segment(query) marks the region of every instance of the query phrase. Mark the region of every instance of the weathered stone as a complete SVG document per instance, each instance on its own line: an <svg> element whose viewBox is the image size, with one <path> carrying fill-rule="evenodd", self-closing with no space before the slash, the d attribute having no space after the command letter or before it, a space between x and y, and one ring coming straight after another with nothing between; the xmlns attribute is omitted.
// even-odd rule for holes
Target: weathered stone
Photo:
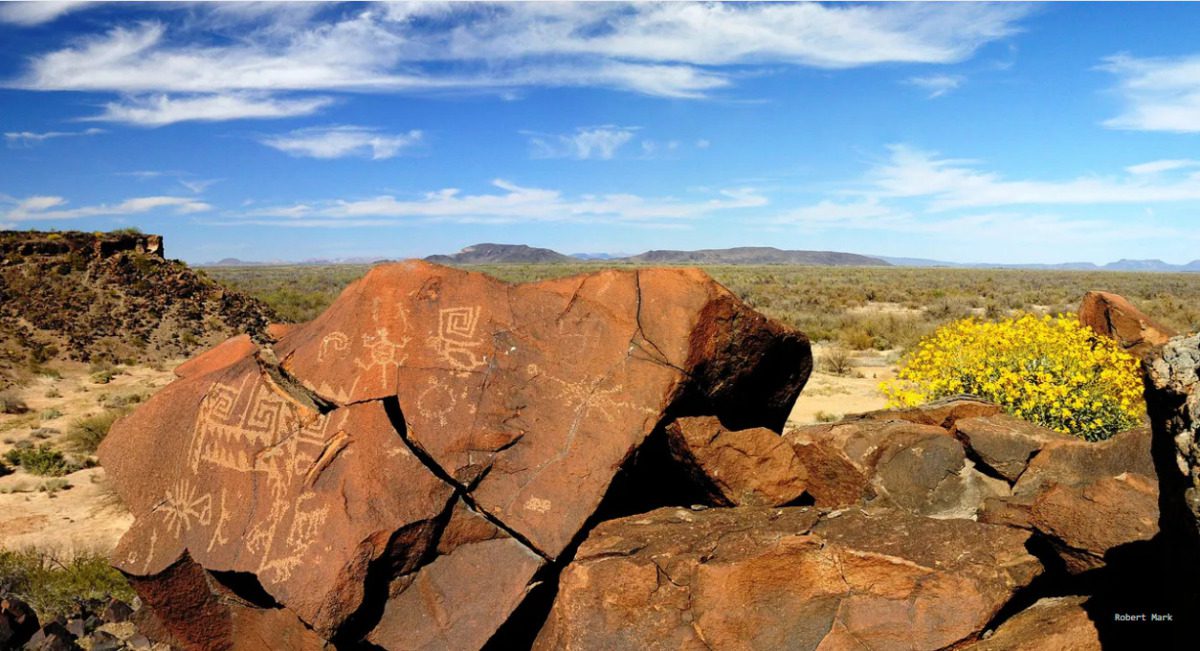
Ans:
<svg viewBox="0 0 1200 651"><path fill-rule="evenodd" d="M964 646L962 651L1011 651L1019 649L1023 651L1098 651L1102 649L1100 635L1083 604L1089 599L1083 596L1044 598L1007 620L989 638Z"/></svg>
<svg viewBox="0 0 1200 651"><path fill-rule="evenodd" d="M173 646L195 651L249 651L268 648L295 651L327 651L329 645L288 610L274 606L256 607L223 585L186 555L149 580L131 575L131 583L143 601L143 607L138 613L138 628L155 639L169 642ZM124 641L134 648L134 639L143 635L137 633Z"/></svg>
<svg viewBox="0 0 1200 651"><path fill-rule="evenodd" d="M865 502L877 506L897 506L913 513L934 517L973 517L986 498L1008 494L1007 485L980 474L966 458L962 445L943 428L900 420L855 419L836 423L795 428L784 434L807 473L807 489L818 506L841 506Z"/></svg>
<svg viewBox="0 0 1200 651"><path fill-rule="evenodd" d="M779 509L743 507L698 512L669 508L599 524L582 546L574 562L564 570L557 598L534 649L808 649L871 648L940 649L972 638L1014 593L1041 572L1041 565L1023 549L1028 534L1014 529L984 525L965 520L935 520L894 512L872 517L854 509L820 521L816 509L795 507Z"/></svg>
<svg viewBox="0 0 1200 651"><path fill-rule="evenodd" d="M495 632L498 623L506 620L529 590L533 575L545 563L542 558L460 501L456 506L437 547L437 558L416 572L402 575L393 580L386 606L379 623L367 638L369 642L391 650L415 649L452 651L481 648Z"/></svg>
<svg viewBox="0 0 1200 651"><path fill-rule="evenodd" d="M487 276L421 263L376 266L312 322L272 333L280 337L273 345L233 339L181 366L176 380L115 427L98 452L121 497L138 519L113 556L160 618L162 631L200 640L192 646L224 643L240 625L253 640L259 622L280 618L308 627L315 640L353 643L369 635L396 649L425 644L467 647L487 641L525 595L539 566L560 554L593 515L616 475L647 441L665 442L664 425L677 417L714 416L735 429L781 428L812 366L808 340L752 311L700 271L679 269L606 272L527 285L507 285ZM183 558L211 578L205 593L232 575L261 598L256 607L217 616L215 633L189 624L185 599L160 588ZM480 538L456 534L465 518ZM486 591L478 585L480 567L488 568Z"/></svg>
<svg viewBox="0 0 1200 651"><path fill-rule="evenodd" d="M24 644L39 630L40 624L37 616L33 609L26 603L14 597L0 598L0 648L17 648Z"/></svg>
<svg viewBox="0 0 1200 651"><path fill-rule="evenodd" d="M729 431L714 417L681 418L667 426L667 434L672 456L690 471L697 485L704 487L712 503L721 506L780 506L792 502L801 497L805 489L806 471L790 445L777 433L765 428Z"/></svg>
<svg viewBox="0 0 1200 651"><path fill-rule="evenodd" d="M848 416L846 420L866 419L871 420L903 420L918 424L935 426L950 430L959 419L992 416L1001 412L1000 406L972 395L962 394L938 399L915 407L878 410L856 415Z"/></svg>
<svg viewBox="0 0 1200 651"><path fill-rule="evenodd" d="M1162 587L1179 596L1180 610L1187 613L1200 612L1200 535L1200 437L1197 433L1200 423L1200 334L1173 338L1144 362L1147 406L1153 429L1151 450L1160 488L1160 526L1173 561L1170 576L1163 576ZM1193 641L1200 635L1200 619L1190 615L1181 622Z"/></svg>
<svg viewBox="0 0 1200 651"><path fill-rule="evenodd" d="M1029 495L1036 494L1052 484L1062 484L1070 486L1081 486L1105 477L1114 477L1123 473L1136 473L1153 479L1157 476L1150 452L1151 433L1148 428L1139 428L1118 433L1106 441L1092 442L1071 438L1047 444L1030 462L1026 470L1013 487L1014 494Z"/></svg>
<svg viewBox="0 0 1200 651"><path fill-rule="evenodd" d="M1083 298L1080 306L1079 315L1080 322L1100 335L1117 341L1124 349L1140 358L1166 343L1172 337L1176 335L1173 330L1154 321L1134 306L1125 298L1116 294L1098 291L1089 291Z"/></svg>
<svg viewBox="0 0 1200 651"><path fill-rule="evenodd" d="M1104 566L1111 551L1124 545L1152 539L1158 531L1158 492L1149 447L1150 431L1143 428L1120 433L1106 441L1095 443L1074 439L1047 443L1033 459L1014 486L1012 497L989 500L980 514L981 521L1027 528L1038 531L1049 539L1070 572L1078 573Z"/></svg>
<svg viewBox="0 0 1200 651"><path fill-rule="evenodd" d="M38 629L23 647L27 651L75 651L80 648L75 642L76 636L70 633L64 625L58 622L51 622Z"/></svg>
<svg viewBox="0 0 1200 651"><path fill-rule="evenodd" d="M961 419L956 422L953 431L986 465L1011 483L1015 482L1025 470L1032 457L1050 442L1076 440L1069 436L1005 414L997 414L990 416Z"/></svg>

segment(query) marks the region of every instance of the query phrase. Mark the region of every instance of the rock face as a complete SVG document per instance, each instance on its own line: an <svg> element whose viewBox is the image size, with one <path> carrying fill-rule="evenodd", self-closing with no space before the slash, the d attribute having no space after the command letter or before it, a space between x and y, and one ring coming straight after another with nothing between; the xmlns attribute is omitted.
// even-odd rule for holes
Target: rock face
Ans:
<svg viewBox="0 0 1200 651"><path fill-rule="evenodd" d="M1086 294L1082 300L1079 311L1080 321L1099 335L1114 339L1126 350L1138 357L1143 357L1175 335L1174 331L1154 321L1135 307L1126 298L1109 292L1091 291Z"/></svg>
<svg viewBox="0 0 1200 651"><path fill-rule="evenodd" d="M673 507L603 523L593 530L561 577L559 594L534 649L859 649L940 649L973 638L1016 590L1028 584L1042 568L1023 548L1027 532L968 521L920 518L897 511L873 517L855 509L823 518L811 507L779 509L714 509L698 512Z"/></svg>
<svg viewBox="0 0 1200 651"><path fill-rule="evenodd" d="M992 480L973 468L961 444L943 427L918 424L905 420L887 420L877 416L789 430L785 435L807 472L807 488L817 506L835 507L856 504L870 504L877 507L897 506L915 514L937 517L972 518L986 498L1008 494L1008 487L998 480Z"/></svg>
<svg viewBox="0 0 1200 651"><path fill-rule="evenodd" d="M1144 362L1147 404L1153 431L1152 455L1159 482L1160 525L1175 559L1169 588L1179 594L1183 603L1194 612L1200 607L1200 521L1200 437L1197 433L1200 423L1200 335L1173 338ZM1193 616L1186 624L1193 635L1200 632Z"/></svg>
<svg viewBox="0 0 1200 651"><path fill-rule="evenodd" d="M793 502L804 494L807 471L797 458L791 446L778 434L767 428L759 428L737 431L726 430L715 417L681 418L666 427L672 456L692 473L695 483L705 489L712 503L719 506L780 506Z"/></svg>
<svg viewBox="0 0 1200 651"><path fill-rule="evenodd" d="M18 648L30 639L39 629L39 622L37 616L30 606L15 598L0 599L0 648Z"/></svg>
<svg viewBox="0 0 1200 651"><path fill-rule="evenodd" d="M1000 406L974 396L963 394L938 399L919 406L904 408L880 410L847 417L847 420L902 420L918 424L941 427L950 431L959 419L991 416L1001 413Z"/></svg>
<svg viewBox="0 0 1200 651"><path fill-rule="evenodd" d="M519 605L539 569L558 558L593 516L617 473L649 439L665 440L665 425L681 417L710 416L736 430L764 427L779 431L812 366L808 340L756 314L701 272L690 270L611 271L526 285L509 285L480 274L414 262L376 267L315 320L284 331L272 347L236 338L180 367L180 378L115 426L98 453L122 498L138 519L115 552L115 565L129 575L166 630L190 648L234 648L270 629L287 636L291 649L368 640L386 648L479 648ZM207 612L206 625L194 624L196 610Z"/></svg>
<svg viewBox="0 0 1200 651"><path fill-rule="evenodd" d="M991 469L1011 483L1015 483L1025 470L1031 459L1049 443L1076 440L1071 437L1020 419L1002 414L961 419L954 424L954 433Z"/></svg>
<svg viewBox="0 0 1200 651"><path fill-rule="evenodd" d="M1098 630L1083 605L1088 597L1077 596L1042 598L1005 622L987 639L963 647L965 651L1010 651L1016 649L1028 651L1099 651L1103 648Z"/></svg>
<svg viewBox="0 0 1200 651"><path fill-rule="evenodd" d="M1150 451L1150 431L1144 428L1120 433L1105 442L1092 443L1076 439L1050 441L1032 460L1014 486L1012 498L990 499L980 517L983 521L1028 528L1037 531L1049 540L1071 573L1079 573L1104 566L1111 551L1128 544L1151 540L1159 532L1158 487ZM967 421L961 421L958 426L973 426Z"/></svg>

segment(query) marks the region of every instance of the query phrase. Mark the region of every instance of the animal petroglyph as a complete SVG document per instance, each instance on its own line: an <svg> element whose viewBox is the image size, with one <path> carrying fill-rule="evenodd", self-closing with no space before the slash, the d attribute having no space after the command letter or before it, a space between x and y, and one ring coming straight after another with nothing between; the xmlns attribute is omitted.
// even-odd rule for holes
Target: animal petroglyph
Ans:
<svg viewBox="0 0 1200 651"><path fill-rule="evenodd" d="M344 354L350 345L350 340L347 335L340 331L336 331L326 335L322 340L318 352L317 358L318 362L324 361L331 350L335 352Z"/></svg>
<svg viewBox="0 0 1200 651"><path fill-rule="evenodd" d="M480 315L480 308L477 306L444 308L439 311L438 333L429 339L429 344L435 351L439 358L449 364L452 368L463 371L470 371L486 365L486 355L478 355L474 349L480 346L482 342L476 339L475 335Z"/></svg>

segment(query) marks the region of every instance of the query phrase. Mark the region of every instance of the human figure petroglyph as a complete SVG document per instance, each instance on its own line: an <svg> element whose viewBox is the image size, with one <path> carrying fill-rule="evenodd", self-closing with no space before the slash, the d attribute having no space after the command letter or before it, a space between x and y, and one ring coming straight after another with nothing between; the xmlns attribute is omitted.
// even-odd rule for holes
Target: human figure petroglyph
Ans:
<svg viewBox="0 0 1200 651"><path fill-rule="evenodd" d="M355 364L365 372L369 371L374 368L379 368L381 385L386 385L388 380L389 368L396 369L407 361L407 356L402 352L411 338L402 336L399 342L392 341L389 337L389 331L385 326L377 329L374 335L366 334L362 335L362 346L366 355L366 361L360 358L355 358Z"/></svg>
<svg viewBox="0 0 1200 651"><path fill-rule="evenodd" d="M429 338L428 342L440 359L446 362L454 369L464 371L471 371L487 364L486 356L477 354L473 349L483 344L475 336L481 309L477 306L444 308L439 311L439 322L437 334Z"/></svg>

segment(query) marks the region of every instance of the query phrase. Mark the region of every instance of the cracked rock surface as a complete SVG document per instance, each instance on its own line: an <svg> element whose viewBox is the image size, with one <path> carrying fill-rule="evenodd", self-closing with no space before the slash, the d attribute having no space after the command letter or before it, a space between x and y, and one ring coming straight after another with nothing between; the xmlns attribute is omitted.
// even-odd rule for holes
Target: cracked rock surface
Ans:
<svg viewBox="0 0 1200 651"><path fill-rule="evenodd" d="M266 638L273 648L351 647L364 641L389 649L478 649L512 616L544 567L555 563L586 530L615 477L649 438L663 438L665 425L681 417L712 416L731 429L763 427L779 432L812 367L808 340L751 310L701 271L681 269L609 271L524 285L508 285L487 276L419 262L376 266L312 323L273 330L278 339L269 345L235 337L178 368L179 379L115 426L98 453L119 494L137 518L113 557L154 612L159 631L187 649L260 648Z"/></svg>
<svg viewBox="0 0 1200 651"><path fill-rule="evenodd" d="M561 578L559 594L534 649L941 649L975 637L1018 589L1029 584L1043 568L1025 549L1028 532L959 519L938 521L895 510L872 515L857 509L828 513L809 507L762 508L692 510L671 507L602 523L595 528Z"/></svg>

